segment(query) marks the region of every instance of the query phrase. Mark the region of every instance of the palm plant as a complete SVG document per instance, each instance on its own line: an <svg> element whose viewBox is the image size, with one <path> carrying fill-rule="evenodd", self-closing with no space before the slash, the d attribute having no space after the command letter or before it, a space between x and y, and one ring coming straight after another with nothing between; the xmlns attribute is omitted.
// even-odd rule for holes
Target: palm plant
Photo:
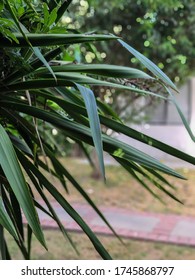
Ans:
<svg viewBox="0 0 195 280"><path fill-rule="evenodd" d="M90 87L112 87L146 96L152 96L163 99L171 99L175 104L189 132L191 132L178 106L170 89L178 90L166 75L149 60L120 39L112 35L82 34L75 30L70 32L58 23L72 1L32 1L22 0L12 1L4 0L0 5L1 36L0 45L1 60L0 69L0 175L0 248L2 259L7 259L11 258L4 234L4 230L8 231L13 237L25 259L29 259L31 255L31 242L33 233L45 248L47 247L36 210L39 209L54 219L62 233L70 242L75 249L74 244L49 201L47 194L49 193L77 223L88 236L98 253L105 259L111 258L108 253L90 228L66 199L41 171L40 167L58 179L68 193L66 181L70 181L77 190L117 236L114 230L97 207L74 177L60 162L56 156L51 142L44 129L45 125L58 128L64 137L69 137L78 143L90 160L90 156L87 152L86 145L94 146L98 157L102 176L105 180L103 151L107 152L137 180L146 189L159 200L162 199L149 187L151 183L172 198L180 202L171 192L173 187L161 173L184 179L180 174L148 155L102 132L102 127L106 127L161 150L169 154L194 164L194 158L178 150L124 125L116 114L108 105L96 99ZM61 54L69 51L69 47L74 44L89 44L96 41L106 41L115 40L140 60L151 72L151 76L137 69L115 65L93 64L80 64L68 63L61 59ZM168 91L169 97L132 86L131 79L142 79L159 83ZM35 199L34 191L38 192L45 206ZM24 233L23 214L27 221L27 234ZM32 183L26 181L26 174Z"/></svg>

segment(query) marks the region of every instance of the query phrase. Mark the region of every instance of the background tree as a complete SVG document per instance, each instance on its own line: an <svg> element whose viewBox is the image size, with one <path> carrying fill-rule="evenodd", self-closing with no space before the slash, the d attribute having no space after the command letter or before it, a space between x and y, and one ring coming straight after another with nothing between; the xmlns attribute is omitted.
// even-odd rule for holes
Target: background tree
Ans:
<svg viewBox="0 0 195 280"><path fill-rule="evenodd" d="M160 69L165 69L169 77L179 85L185 82L188 77L192 75L195 71L195 4L193 0L158 1L151 1L145 0L133 1L129 0L125 1L106 1L82 0L75 0L75 6L69 10L70 14L65 16L63 21L69 27L78 26L83 31L97 31L102 30L122 37L134 47L157 64ZM148 121L148 113L143 116L139 113L146 109L150 110L158 104L154 98L140 102L140 97L134 94L130 96L118 91L106 89L102 89L101 94L98 95L113 106L113 107L125 121L133 122ZM107 44L103 42L96 44L96 56L91 49L85 47L81 49L81 56L77 58L82 61L83 56L90 64L98 59L111 63L116 59L120 65L129 65L135 67L140 67L140 61L134 57L130 57L125 51L121 50L119 45L114 41ZM153 86L148 84L147 86L153 90ZM72 23L71 18L76 18ZM130 107L126 108L129 103Z"/></svg>

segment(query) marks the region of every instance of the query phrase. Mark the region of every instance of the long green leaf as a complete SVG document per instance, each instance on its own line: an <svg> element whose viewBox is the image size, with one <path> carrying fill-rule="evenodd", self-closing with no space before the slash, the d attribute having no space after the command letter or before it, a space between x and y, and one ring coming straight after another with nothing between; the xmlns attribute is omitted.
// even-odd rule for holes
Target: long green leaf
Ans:
<svg viewBox="0 0 195 280"><path fill-rule="evenodd" d="M56 80L56 78L55 74L52 69L50 65L48 63L44 56L42 54L39 48L37 47L32 47L33 50L35 54L38 58L46 67L50 73L51 73L55 80Z"/></svg>
<svg viewBox="0 0 195 280"><path fill-rule="evenodd" d="M88 197L87 198L85 192L83 194L82 188L78 186L77 182L74 181L76 180L71 179L70 174L67 173L62 166L59 166L58 170L60 170L57 172L61 172L60 173L65 175L72 183L83 196L86 197L87 202L88 201L91 204L95 211L97 210L95 209L93 203L92 205ZM47 155L51 158L51 160L51 161L55 160L57 161L54 156L51 157L50 154L50 153L47 148L48 147L44 147L45 150ZM107 148L107 146L105 146L105 150L107 150L109 152L113 153L113 149L111 148ZM134 164L133 168L134 168L136 172L137 170L139 173L139 169L138 171L137 168L136 169ZM142 175L145 173L141 172ZM99 215L102 214L97 212ZM109 224L108 226L110 227ZM18 120L17 121L18 123ZM85 142L85 139L84 140ZM159 179L159 176L158 177Z"/></svg>
<svg viewBox="0 0 195 280"><path fill-rule="evenodd" d="M195 165L195 157L189 155L173 147L166 144L147 135L141 132L139 132L129 127L118 122L115 122L111 119L100 116L101 123L109 127L115 131L119 133L121 133L148 145L152 147L156 148L169 154L177 158L181 159L194 165Z"/></svg>
<svg viewBox="0 0 195 280"><path fill-rule="evenodd" d="M31 156L33 156L32 152L28 146L27 147L26 143L19 138L11 134L9 134L9 137L12 142L13 145L17 147L21 150L27 154Z"/></svg>
<svg viewBox="0 0 195 280"><path fill-rule="evenodd" d="M78 84L76 84L76 85L82 96L85 102L86 107L89 119L90 126L95 148L98 156L100 167L100 168L103 178L105 178L105 169L104 164L103 151L102 140L100 123L98 114L97 109L96 100L94 96L94 94L91 89L85 87Z"/></svg>
<svg viewBox="0 0 195 280"><path fill-rule="evenodd" d="M4 207L2 198L0 196L0 223L13 237L17 240L18 238L15 228L8 214L5 210L5 207Z"/></svg>
<svg viewBox="0 0 195 280"><path fill-rule="evenodd" d="M164 87L167 91L171 97L171 100L175 106L178 113L187 131L189 135L193 141L194 143L195 141L195 137L185 117L177 101L176 102L176 98L175 98L173 93L165 86Z"/></svg>
<svg viewBox="0 0 195 280"><path fill-rule="evenodd" d="M104 216L101 212L96 206L87 194L74 178L71 175L61 164L52 153L47 146L44 146L45 151L47 155L50 159L52 163L56 166L56 170L63 176L64 175L72 184L77 190L86 200L101 218L107 225L118 239L122 242L121 238L119 237L113 228L108 222ZM32 130L30 125L29 125L25 119L23 119L15 113L13 117L13 115L11 115L12 119L12 122L15 118L17 123L20 123L20 127L24 128L26 132L26 134L29 134L34 141L37 142ZM27 172L31 179L31 172L29 175L29 171L27 167L26 173ZM43 195L44 194L40 192L40 194L44 200L45 202L45 199ZM37 180L33 181L36 187L37 183L36 181ZM39 160L38 162L41 167L42 165L40 161ZM10 111L8 114L9 118L10 116ZM24 167L26 170L26 166L24 163ZM48 208L50 207L47 204ZM56 222L58 223L57 219ZM22 162L23 163L24 159ZM38 190L39 192L39 187Z"/></svg>
<svg viewBox="0 0 195 280"><path fill-rule="evenodd" d="M26 164L27 160L25 156L18 150L17 150L19 157L23 158L22 159L21 161L22 163L24 168L29 176L35 187L39 193L42 199L45 203L48 208L49 212L41 205L36 201L35 202L35 206L37 207L46 214L54 220L57 224L62 233L67 239L70 243L73 248L78 255L79 253L76 246L69 235L65 228L61 222L59 218L51 204L48 199L44 193L44 192L37 181L35 177L39 180L39 176L40 172L38 170L36 176L35 175L31 169L29 167L27 168Z"/></svg>
<svg viewBox="0 0 195 280"><path fill-rule="evenodd" d="M50 159L57 172L62 176L64 175L72 184L77 190L85 199L91 206L105 223L111 230L118 239L122 242L121 238L119 237L113 228L108 222L104 216L94 203L87 194L84 190L78 183L64 167L50 150L47 146L44 146L44 151L45 149L46 154ZM30 136L36 141L36 140L33 134L29 131ZM44 168L43 165L43 163L39 160L38 162L40 166ZM30 177L31 179L31 174L29 174L28 168L26 171ZM42 193L40 191L40 194L43 198L45 202L45 199ZM29 125L26 127L24 127L28 130L29 129ZM37 184L35 180L34 182L35 186ZM17 122L19 121L18 119ZM25 164L24 167L25 169Z"/></svg>
<svg viewBox="0 0 195 280"><path fill-rule="evenodd" d="M95 235L81 217L72 207L66 200L58 191L39 171L30 161L26 159L25 164L26 162L26 168L28 168L38 177L40 181L48 191L64 209L75 221L83 230L87 235L96 249L99 254L105 259L111 259L110 255L108 253Z"/></svg>
<svg viewBox="0 0 195 280"><path fill-rule="evenodd" d="M4 228L0 223L0 252L1 258L2 260L6 260L6 248L5 243L4 232Z"/></svg>
<svg viewBox="0 0 195 280"><path fill-rule="evenodd" d="M114 65L100 64L63 64L63 61L58 61L58 63L62 65L58 66L52 66L52 70L55 72L75 72L92 74L96 75L109 77L116 78L140 79L153 79L152 77L142 71L139 70L134 68L127 67ZM39 68L36 73L42 73L46 72L46 68Z"/></svg>
<svg viewBox="0 0 195 280"><path fill-rule="evenodd" d="M11 189L10 194L11 202L10 204L10 200L7 195L4 189L2 189L2 196L6 210L14 225L18 235L18 239L15 240L23 255L25 259L29 259L29 257L24 240L24 236L23 232L24 230L24 226L22 220L21 209L18 202L17 203L13 202L12 196L13 192ZM14 199L16 201L17 201L15 197Z"/></svg>
<svg viewBox="0 0 195 280"><path fill-rule="evenodd" d="M194 157L183 152L173 147L153 138L145 134L123 124L115 121L111 119L104 116L100 115L100 122L104 125L119 133L122 133L127 136L150 146L158 149L162 151L175 157L195 165L195 157ZM50 96L51 100L55 101L58 104L66 111L71 115L71 112L77 112L82 115L86 116L86 112L82 105L82 103L80 107L78 104L79 99L77 99L75 104L73 104L64 100L62 100L52 96ZM191 130L188 125L187 121L184 121L187 126L188 130L192 131ZM49 98L49 95L45 94L45 98ZM67 93L71 96L71 92ZM71 101L75 101L74 99L71 99ZM174 98L173 94L171 97ZM182 112L181 113L183 116ZM193 136L192 134L191 137Z"/></svg>
<svg viewBox="0 0 195 280"><path fill-rule="evenodd" d="M29 69L20 68L17 70L9 74L3 81L4 84L9 84L18 79L21 78L30 74L37 69L43 65L42 61L40 59L36 58L30 63L29 64ZM46 61L50 61L50 60L55 58L57 55L61 53L61 48L59 47L50 51L43 55Z"/></svg>
<svg viewBox="0 0 195 280"><path fill-rule="evenodd" d="M54 163L53 166L55 170L55 173L50 167L50 173L59 180L67 193L69 193L69 191L67 187L66 180L65 180L62 172L59 172L58 165L57 167ZM44 170L48 172L48 167L44 162L39 159L37 159L39 166L44 169Z"/></svg>
<svg viewBox="0 0 195 280"><path fill-rule="evenodd" d="M31 256L30 258L31 255L32 243L32 235L33 233L31 228L28 224L27 229L27 250L29 258L30 260Z"/></svg>
<svg viewBox="0 0 195 280"><path fill-rule="evenodd" d="M121 133L146 144L152 147L158 148L159 149L169 154L186 161L192 164L195 164L195 158L187 154L183 153L183 152L153 138L137 131L125 125L108 118L101 115L99 116L100 118L101 124L105 125L115 131L119 133ZM81 123L81 114L87 117L86 112L86 111L83 106L78 106L79 100L80 99L76 99L76 104L73 104L64 100L51 96L45 93L40 93L39 91L38 95L45 96L45 98L49 98L55 102L65 110L68 114L73 116L73 118L77 120L78 119ZM71 92L69 92L67 96L71 96ZM78 113L77 119L76 117L76 113ZM86 123L86 119L85 118L85 122L84 125ZM71 99L71 101L75 101L73 100ZM83 105L81 102L80 103Z"/></svg>
<svg viewBox="0 0 195 280"><path fill-rule="evenodd" d="M79 184L68 171L56 158L50 150L46 148L46 153L48 157L49 157L53 164L55 163L56 166L58 166L58 169L60 173L64 174L64 175L71 183L76 189L85 199L89 204L95 211L105 223L110 229L117 238L121 241L122 241L113 228L108 222L105 217L98 208L81 186Z"/></svg>
<svg viewBox="0 0 195 280"><path fill-rule="evenodd" d="M154 170L153 169L148 170L150 169L146 166L148 166L148 162L144 162L142 158L141 163L141 164L145 164L145 166L143 165L144 168L149 169L147 170L155 176L162 181L162 182L168 184L163 180L162 180L160 176L156 176L156 174L154 174ZM114 152L112 145L112 141L109 146L108 143L104 144L105 150L110 153L114 155L114 157L116 156L116 152ZM171 175L176 176L182 178L182 177L174 172L173 172L170 168L168 173L167 170L162 170L164 171ZM75 134L69 133L68 136L74 139L76 135L76 137L83 137L83 135L81 136L78 132ZM86 137L82 139L86 142L90 144L92 143L88 141L90 140L85 136ZM161 170L162 166L160 166L160 168L155 165L154 164L153 168ZM133 160L139 162L135 156L132 159L132 154L130 160ZM135 165L134 163L133 168L136 171L140 172L140 170L137 170L137 166L135 169ZM124 159L125 161L126 156L128 160L129 156L124 155ZM135 174L134 176L138 181L140 180L139 177L135 177ZM142 170L141 173L141 174L145 176L145 175ZM161 190L165 192L166 192L166 190L164 191L162 187L161 186ZM150 181L152 180L147 176L146 176L149 180ZM159 187L159 183L155 186ZM123 159L121 158L117 158L121 160ZM178 200L173 197L172 198L176 200ZM150 165L152 163L149 163L149 167ZM123 153L122 151L119 153ZM165 167L163 164L163 168ZM157 181L154 182L157 183ZM170 194L169 196L171 196ZM152 173L151 171L152 170Z"/></svg>
<svg viewBox="0 0 195 280"><path fill-rule="evenodd" d="M1 101L1 107L8 106L9 108L13 108L20 111L51 123L62 129L66 129L66 134L72 136L73 134L75 139L83 141L91 145L93 145L91 136L91 132L89 128L64 118L60 116L31 106L31 110L29 112L29 106L14 102L10 102L6 101L5 102ZM125 157L127 160L138 162L138 163L150 168L153 168L168 174L182 179L186 179L181 175L172 169L161 163L152 157L138 150L133 147L122 142L116 139L110 137L106 135L101 135L104 143L104 150L109 152L109 153L118 155L120 152L121 157Z"/></svg>
<svg viewBox="0 0 195 280"><path fill-rule="evenodd" d="M38 47L34 47L34 46L30 44L30 46L32 49L32 50L36 56L43 64L43 66L44 64L46 68L51 74L54 78L56 81L56 77L51 67L48 63L44 56L42 54L39 48ZM25 33L25 37L26 39L26 34L30 34L26 27L24 25L20 24L21 28L23 32L24 35Z"/></svg>
<svg viewBox="0 0 195 280"><path fill-rule="evenodd" d="M24 230L22 216L22 212L20 206L16 197L14 193L13 192L12 190L10 193L10 196L11 206L13 210L13 214L14 220L17 225L18 230L23 240L24 240Z"/></svg>
<svg viewBox="0 0 195 280"><path fill-rule="evenodd" d="M82 34L41 34L25 33L26 36L31 45L35 47L38 46L49 46L66 45L96 41L100 41L111 40L118 38L119 37L115 37L108 35L100 35L92 34L94 35ZM21 47L26 48L24 47L29 47L29 44L23 36L22 34L18 33L14 33L14 34L20 43L18 45L15 41L9 42L11 41L5 38L1 38L0 45L0 47L8 48Z"/></svg>
<svg viewBox="0 0 195 280"><path fill-rule="evenodd" d="M145 166L145 170L146 170L159 180L163 183L165 184L171 188L175 190L176 190L176 187L172 184L164 177L153 169L147 168Z"/></svg>
<svg viewBox="0 0 195 280"><path fill-rule="evenodd" d="M142 54L126 43L123 40L119 39L118 38L118 42L126 49L136 57L141 63L157 77L161 80L166 84L168 85L175 90L178 91L175 85L174 84L165 73L150 60L147 58Z"/></svg>
<svg viewBox="0 0 195 280"><path fill-rule="evenodd" d="M44 247L46 246L42 230L41 229L39 221L38 216L34 207L31 195L25 181L24 176L21 169L13 147L11 142L4 128L0 124L0 164L3 170L18 201L19 202L28 222L37 238Z"/></svg>
<svg viewBox="0 0 195 280"><path fill-rule="evenodd" d="M113 228L108 222L104 216L94 203L87 194L84 190L78 183L64 167L56 158L55 156L50 150L47 146L44 146L45 151L47 155L50 159L52 163L55 167L56 168L56 172L60 173L62 177L64 175L72 184L77 190L86 200L96 212L105 223L111 230L118 239L122 242L121 238L119 237ZM29 132L28 130L29 135L36 141L36 139L30 130ZM43 165L43 163L39 160L38 162L40 166L44 168ZM26 171L30 178L32 177L31 172L29 175L29 170L27 169ZM40 194L43 198L45 202L45 199L42 193L40 191ZM27 128L25 125L25 129L29 130L29 125L27 125ZM17 124L19 121L21 125L21 122L17 118ZM33 181L35 185L37 185L36 181ZM24 167L25 169L25 164Z"/></svg>
<svg viewBox="0 0 195 280"><path fill-rule="evenodd" d="M109 118L100 115L100 120L103 125L105 125L115 131L119 133L121 133L146 144L152 147L157 148L171 155L186 161L192 164L195 164L195 158L175 148L157 140L149 136L135 130L125 125L115 121ZM73 116L75 119L75 113L76 111L79 115L80 121L81 119L81 114L85 116L87 116L86 111L83 106L83 104L79 98L73 99L72 100L72 95L70 91L68 92L67 93L65 97L70 97L71 103L61 99L52 96L47 94L48 93L41 93L40 91L35 93L39 95L52 100L55 102L65 110L68 114L73 115L73 111L74 112L74 116ZM77 104L72 104L72 102L76 103ZM81 106L78 105L80 102Z"/></svg>
<svg viewBox="0 0 195 280"><path fill-rule="evenodd" d="M9 85L0 87L0 92L9 93L7 92L18 91L33 89L38 89L55 87L70 86L75 86L75 83L83 84L87 85L104 86L116 88L126 90L132 91L144 96L149 95L165 100L167 100L167 97L162 96L149 91L139 89L132 86L124 86L126 85L111 82L100 80L72 72L73 73L68 73L56 72L55 75L57 77L57 81L54 79L50 79L51 75L47 74L43 75L45 77L42 77L36 80L31 80L20 83L16 83Z"/></svg>
<svg viewBox="0 0 195 280"><path fill-rule="evenodd" d="M152 157L116 139L110 137L106 135L102 135L103 140L104 144L104 150L110 153L110 154L119 155L131 161L134 161L145 166L149 168L153 168L179 178L186 179L175 171L163 164L158 161ZM64 118L58 115L38 109L34 107L31 107L31 112L30 114L53 124L60 128L65 129L66 135L75 140L81 140L91 145L93 145L89 128ZM6 102L1 101L2 107L7 106L10 108L14 108L25 113L29 114L28 106L14 102L10 102L6 101Z"/></svg>
<svg viewBox="0 0 195 280"><path fill-rule="evenodd" d="M164 203L160 196L158 195L152 190L151 189L135 171L134 168L135 167L131 165L131 163L124 159L114 156L112 157L119 163L120 163L121 166L123 166L123 168L137 180L150 194L162 203L164 204Z"/></svg>
<svg viewBox="0 0 195 280"><path fill-rule="evenodd" d="M159 174L155 170L148 168L145 167L145 171L141 166L136 165L136 171L145 177L148 181L154 185L163 192L167 194L170 197L176 201L182 204L183 204L180 200L169 191L165 189L163 185L159 182L162 181L164 183L168 184L167 185L172 187L172 185L167 182L167 180ZM129 162L126 164L132 166L129 168L134 168L135 170L135 163L131 162ZM150 173L152 174L149 174Z"/></svg>
<svg viewBox="0 0 195 280"><path fill-rule="evenodd" d="M85 156L88 161L90 165L93 169L96 169L96 167L91 157L91 155L89 151L87 149L83 142L79 141L77 141L77 143Z"/></svg>
<svg viewBox="0 0 195 280"><path fill-rule="evenodd" d="M194 165L195 163L195 158L175 148L155 139L149 136L135 130L121 123L115 121L111 119L101 115L99 115L101 124L105 125L115 131L119 133L121 133L146 144L152 147L156 148L173 156L180 159L190 163ZM52 96L50 96L45 93L45 98L49 98L55 102L71 115L71 112L76 112L85 116L86 116L86 112L82 105L83 105L80 101L81 105L80 107L79 105L79 99L73 100L75 99L71 99L71 101L75 102L77 104L73 104L64 100L62 100ZM71 91L67 94L71 96Z"/></svg>

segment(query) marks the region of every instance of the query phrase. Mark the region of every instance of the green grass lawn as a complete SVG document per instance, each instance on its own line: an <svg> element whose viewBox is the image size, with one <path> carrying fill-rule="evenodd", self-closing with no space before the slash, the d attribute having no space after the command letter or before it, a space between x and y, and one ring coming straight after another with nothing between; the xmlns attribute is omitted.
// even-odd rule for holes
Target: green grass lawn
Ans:
<svg viewBox="0 0 195 280"><path fill-rule="evenodd" d="M155 198L127 173L124 169L118 166L106 166L106 176L107 180L105 185L103 181L92 178L92 170L90 166L83 163L77 159L69 158L62 161L65 166L74 176L95 203L99 206L114 206L124 208L131 210L165 213L171 213L187 215L195 215L195 170L182 169L178 171L189 180L182 180L168 176L165 177L176 186L176 190L172 190L168 187L167 189L170 191L184 203L183 205L170 198L152 185L150 185L153 191L155 191L164 201L164 205ZM58 182L54 179L54 183L66 198L69 202L85 202L72 185L68 183L69 194L68 195Z"/></svg>
<svg viewBox="0 0 195 280"><path fill-rule="evenodd" d="M97 236L102 242L111 255L112 255L113 259L148 260L152 259L155 260L165 259L169 260L189 260L195 258L195 248L165 244L161 243L147 242L124 239L124 245L122 245L115 237ZM77 255L70 245L69 242L62 238L62 234L57 230L46 230L45 235L48 247L48 251L41 247L39 243L34 239L32 249L32 259L41 260L47 259L66 260L90 260L101 259L100 257L93 247L88 239L84 234L76 233L71 233L71 236L79 251L81 255ZM18 250L16 245L9 236L7 239L10 246L10 252L14 257L14 259L22 259L22 257Z"/></svg>
<svg viewBox="0 0 195 280"><path fill-rule="evenodd" d="M154 198L125 171L121 168L117 166L106 166L106 173L107 181L105 185L102 180L93 179L91 176L92 170L90 166L82 163L78 160L70 158L62 161L66 167L80 183L85 190L98 206L112 206L126 208L130 210L155 212L162 213L172 213L190 215L195 215L195 170L181 170L179 171L189 179L187 180L180 180L166 176L170 181L175 184L176 188L174 194L184 202L184 205L177 203L162 193L157 189L157 193L163 197L165 204L161 203ZM124 247L116 238L112 237L98 236L114 259L195 259L195 248L186 247L150 242L144 242L124 239L125 245ZM74 233L70 233L80 253L78 257L67 241L63 238L61 233L57 230L45 230L45 234L49 251L44 250L35 239L33 242L32 259L98 259L100 258L88 239L84 234ZM85 202L72 185L68 183L69 195L57 181L50 178L69 202ZM18 251L17 247L11 239L7 237L11 252L16 260L22 258ZM35 191L35 196L39 199L38 195ZM154 191L155 189L153 186L151 186Z"/></svg>

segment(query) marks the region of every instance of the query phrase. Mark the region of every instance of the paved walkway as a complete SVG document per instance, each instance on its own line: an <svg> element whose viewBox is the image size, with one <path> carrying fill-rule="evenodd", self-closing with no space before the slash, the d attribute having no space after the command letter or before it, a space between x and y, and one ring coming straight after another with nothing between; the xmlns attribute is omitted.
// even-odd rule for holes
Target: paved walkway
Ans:
<svg viewBox="0 0 195 280"><path fill-rule="evenodd" d="M141 240L161 242L182 245L195 246L195 217L182 216L178 215L162 214L139 212L115 208L108 208L102 207L100 209L112 226L121 237ZM78 212L95 233L107 235L112 235L111 231L90 206L83 204L75 204L72 205ZM55 209L57 214L67 230L78 232L83 232L80 228L72 219L56 202L52 204ZM38 212L42 225L47 228L57 228L55 221L54 221L40 210Z"/></svg>

